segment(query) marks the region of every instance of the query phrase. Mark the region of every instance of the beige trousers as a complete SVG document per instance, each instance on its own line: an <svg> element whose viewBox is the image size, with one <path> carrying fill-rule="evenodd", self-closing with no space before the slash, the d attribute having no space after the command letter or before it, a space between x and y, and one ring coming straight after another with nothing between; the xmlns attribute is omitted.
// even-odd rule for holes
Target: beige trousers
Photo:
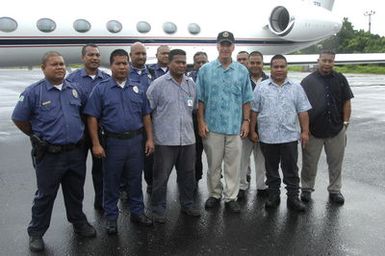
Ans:
<svg viewBox="0 0 385 256"><path fill-rule="evenodd" d="M254 143L247 138L242 140L242 148L240 178L240 190L247 190L251 184L247 181L247 177L248 171L250 167L250 156L252 152L253 154L255 169L255 173L256 187L258 190L262 190L266 189L265 181L266 177L266 173L264 159L259 143Z"/></svg>
<svg viewBox="0 0 385 256"><path fill-rule="evenodd" d="M207 157L208 165L207 182L209 197L220 198L223 196L225 202L233 201L237 199L237 195L239 190L240 172L241 150L242 145L240 135L227 135L210 132L204 140L203 138L203 145ZM223 162L223 185L221 181L222 166Z"/></svg>
<svg viewBox="0 0 385 256"><path fill-rule="evenodd" d="M344 155L345 148L346 144L346 130L344 127L335 137L329 138L317 138L311 135L308 143L304 149L302 149L302 163L301 180L302 190L314 191L315 180L317 173L317 168L322 149L324 147L327 162L328 166L329 178L329 182L328 191L332 193L340 191L342 186L341 181L342 166Z"/></svg>

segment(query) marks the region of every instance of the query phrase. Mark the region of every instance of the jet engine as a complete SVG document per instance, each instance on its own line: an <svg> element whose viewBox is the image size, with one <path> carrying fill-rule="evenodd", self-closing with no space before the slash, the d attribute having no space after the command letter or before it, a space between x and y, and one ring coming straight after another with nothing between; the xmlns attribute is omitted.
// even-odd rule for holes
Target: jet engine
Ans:
<svg viewBox="0 0 385 256"><path fill-rule="evenodd" d="M275 35L284 38L285 40L298 41L302 42L319 40L325 37L325 35L332 35L337 33L340 29L342 24L330 11L318 6L309 5L307 6L302 5L297 7L295 6L288 7L282 6L277 6L273 8L269 17L268 29Z"/></svg>

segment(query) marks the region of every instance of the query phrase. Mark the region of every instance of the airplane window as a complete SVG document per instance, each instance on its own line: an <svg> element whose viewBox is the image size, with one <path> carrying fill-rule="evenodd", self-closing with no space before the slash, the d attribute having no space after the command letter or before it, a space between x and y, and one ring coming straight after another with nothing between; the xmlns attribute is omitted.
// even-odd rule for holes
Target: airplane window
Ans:
<svg viewBox="0 0 385 256"><path fill-rule="evenodd" d="M13 19L9 17L0 17L0 31L5 32L12 32L16 30L18 25L16 21Z"/></svg>
<svg viewBox="0 0 385 256"><path fill-rule="evenodd" d="M151 26L148 22L144 21L139 21L136 26L138 32L142 33L146 33L150 31L151 30Z"/></svg>
<svg viewBox="0 0 385 256"><path fill-rule="evenodd" d="M121 31L122 29L122 25L119 21L115 20L111 20L107 22L106 26L108 31L112 33L117 33Z"/></svg>
<svg viewBox="0 0 385 256"><path fill-rule="evenodd" d="M51 32L55 30L56 28L56 24L52 19L46 18L42 18L37 21L36 25L39 30L43 32Z"/></svg>
<svg viewBox="0 0 385 256"><path fill-rule="evenodd" d="M195 35L200 33L200 29L201 30L199 25L195 23L191 23L188 25L188 29L191 34Z"/></svg>
<svg viewBox="0 0 385 256"><path fill-rule="evenodd" d="M176 32L177 28L177 27L174 23L170 22L165 22L163 25L163 29L165 33L170 34L172 34Z"/></svg>
<svg viewBox="0 0 385 256"><path fill-rule="evenodd" d="M83 19L78 19L74 21L73 26L76 31L82 33L84 33L90 30L91 29L91 25L87 20Z"/></svg>

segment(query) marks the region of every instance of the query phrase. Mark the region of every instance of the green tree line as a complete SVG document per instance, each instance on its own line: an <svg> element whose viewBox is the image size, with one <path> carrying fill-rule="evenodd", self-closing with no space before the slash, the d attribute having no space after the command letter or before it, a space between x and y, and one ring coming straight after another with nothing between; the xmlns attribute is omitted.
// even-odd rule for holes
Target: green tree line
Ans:
<svg viewBox="0 0 385 256"><path fill-rule="evenodd" d="M344 18L341 30L335 35L314 45L304 49L296 53L309 54L318 54L320 49L333 49L337 53L381 53L385 52L385 37L382 37L377 34L372 34L363 30L355 30L352 24L348 19L349 18Z"/></svg>

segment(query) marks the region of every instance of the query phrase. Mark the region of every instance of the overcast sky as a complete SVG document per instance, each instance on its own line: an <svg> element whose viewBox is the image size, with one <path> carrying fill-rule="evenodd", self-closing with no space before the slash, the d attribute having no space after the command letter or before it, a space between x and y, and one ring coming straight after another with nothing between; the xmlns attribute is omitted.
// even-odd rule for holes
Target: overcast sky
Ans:
<svg viewBox="0 0 385 256"><path fill-rule="evenodd" d="M369 20L368 16L364 16L364 12L373 10L376 14L372 15L372 20L371 31L372 33L382 35L380 36L385 36L385 0L366 0L362 1L350 0L335 0L333 11L335 14L342 18L347 17L356 30L363 29L366 31L368 30L368 24Z"/></svg>

